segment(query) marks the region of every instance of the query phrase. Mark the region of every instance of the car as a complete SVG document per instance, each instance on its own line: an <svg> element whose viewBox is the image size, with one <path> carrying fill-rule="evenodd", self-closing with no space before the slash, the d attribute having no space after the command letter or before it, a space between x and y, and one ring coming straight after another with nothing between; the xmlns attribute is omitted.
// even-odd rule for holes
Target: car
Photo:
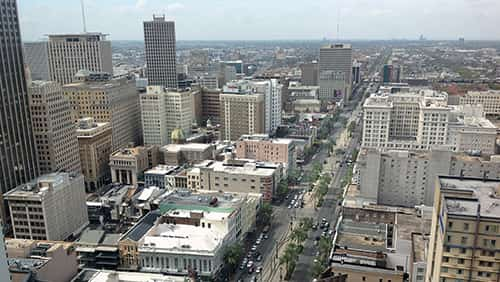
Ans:
<svg viewBox="0 0 500 282"><path fill-rule="evenodd" d="M317 246L319 241L314 241L314 246Z"/></svg>
<svg viewBox="0 0 500 282"><path fill-rule="evenodd" d="M245 264L244 263L240 264L240 268L239 266L240 270L243 270L245 268Z"/></svg>
<svg viewBox="0 0 500 282"><path fill-rule="evenodd" d="M288 205L288 207L286 208L291 209L292 207L292 205Z"/></svg>
<svg viewBox="0 0 500 282"><path fill-rule="evenodd" d="M257 246L255 245L254 244L251 248L251 251L254 252L257 250Z"/></svg>
<svg viewBox="0 0 500 282"><path fill-rule="evenodd" d="M328 231L328 233L330 236L333 235L334 231L335 230L331 229Z"/></svg>
<svg viewBox="0 0 500 282"><path fill-rule="evenodd" d="M312 229L315 230L319 229L318 228L318 224L316 223L315 223L312 225Z"/></svg>
<svg viewBox="0 0 500 282"><path fill-rule="evenodd" d="M266 234L264 234L264 239L268 239L270 237Z"/></svg>
<svg viewBox="0 0 500 282"><path fill-rule="evenodd" d="M285 197L285 199L289 199L289 195L287 194Z"/></svg>
<svg viewBox="0 0 500 282"><path fill-rule="evenodd" d="M327 221L327 220L324 216L321 221L322 221L322 223L328 222Z"/></svg>
<svg viewBox="0 0 500 282"><path fill-rule="evenodd" d="M249 267L247 271L248 271L249 274L253 273L255 269L255 268L256 267L252 266L250 267Z"/></svg>
<svg viewBox="0 0 500 282"><path fill-rule="evenodd" d="M253 282L257 282L257 277L253 276L255 277L252 277L250 281Z"/></svg>
<svg viewBox="0 0 500 282"><path fill-rule="evenodd" d="M248 261L247 266L247 268L249 268L253 267L254 263L253 261Z"/></svg>
<svg viewBox="0 0 500 282"><path fill-rule="evenodd" d="M263 232L262 234L261 232L258 238L258 239L262 240L264 236Z"/></svg>
<svg viewBox="0 0 500 282"><path fill-rule="evenodd" d="M255 272L257 273L261 273L263 269L262 266L261 266L257 267L257 268Z"/></svg>
<svg viewBox="0 0 500 282"><path fill-rule="evenodd" d="M315 255L316 257L320 256L320 252L318 250Z"/></svg>
<svg viewBox="0 0 500 282"><path fill-rule="evenodd" d="M262 259L262 255L258 255L256 259L256 261L259 261L259 263Z"/></svg>
<svg viewBox="0 0 500 282"><path fill-rule="evenodd" d="M290 204L293 205L295 204L295 200L292 200Z"/></svg>
<svg viewBox="0 0 500 282"><path fill-rule="evenodd" d="M256 245L260 245L261 244L261 240L259 239L257 239L255 243Z"/></svg>
<svg viewBox="0 0 500 282"><path fill-rule="evenodd" d="M248 258L245 257L242 261L242 264L246 264L248 262Z"/></svg>
<svg viewBox="0 0 500 282"><path fill-rule="evenodd" d="M248 258L248 259L252 257L252 254L250 253L248 253L246 258Z"/></svg>
<svg viewBox="0 0 500 282"><path fill-rule="evenodd" d="M329 236L328 235L327 231L323 231L321 235L321 236L325 237Z"/></svg>

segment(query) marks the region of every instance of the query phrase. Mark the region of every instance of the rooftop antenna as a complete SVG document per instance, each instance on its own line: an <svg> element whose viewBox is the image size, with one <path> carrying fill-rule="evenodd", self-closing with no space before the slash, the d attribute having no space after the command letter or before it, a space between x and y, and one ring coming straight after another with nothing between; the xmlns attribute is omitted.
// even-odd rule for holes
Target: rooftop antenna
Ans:
<svg viewBox="0 0 500 282"><path fill-rule="evenodd" d="M337 24L337 42L340 42L340 6L338 9Z"/></svg>
<svg viewBox="0 0 500 282"><path fill-rule="evenodd" d="M85 7L84 4L84 0L79 1L81 2L81 10L82 14L83 28L84 33L88 32L87 31L86 24Z"/></svg>

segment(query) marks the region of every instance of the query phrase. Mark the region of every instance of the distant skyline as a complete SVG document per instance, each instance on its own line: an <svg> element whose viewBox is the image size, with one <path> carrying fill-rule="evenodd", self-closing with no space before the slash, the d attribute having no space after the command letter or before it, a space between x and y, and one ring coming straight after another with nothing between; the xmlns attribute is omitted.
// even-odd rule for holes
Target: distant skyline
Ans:
<svg viewBox="0 0 500 282"><path fill-rule="evenodd" d="M422 34L428 39L457 39L462 36L467 40L500 40L500 1L496 0L320 0L309 1L289 0L255 0L249 1L227 0L85 0L87 20L87 30L108 33L111 40L143 40L143 21L151 19L153 14L166 14L167 18L176 21L176 34L178 40L252 40L317 39L327 38L332 39L416 39ZM34 41L44 39L46 34L59 33L77 33L83 31L80 4L80 0L18 0L22 37L24 41ZM337 23L340 15L340 36L337 35Z"/></svg>

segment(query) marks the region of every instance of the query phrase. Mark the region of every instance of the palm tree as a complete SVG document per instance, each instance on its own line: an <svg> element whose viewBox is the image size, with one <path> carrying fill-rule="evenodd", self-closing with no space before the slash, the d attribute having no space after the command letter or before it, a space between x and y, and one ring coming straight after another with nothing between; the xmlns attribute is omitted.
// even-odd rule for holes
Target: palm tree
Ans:
<svg viewBox="0 0 500 282"><path fill-rule="evenodd" d="M307 235L306 231L302 228L300 227L296 227L298 228L293 229L290 235L290 239L298 244L299 244L305 240L306 238L307 240Z"/></svg>
<svg viewBox="0 0 500 282"><path fill-rule="evenodd" d="M225 264L229 266L231 270L234 270L243 256L243 248L240 243L234 243L234 244L227 246L224 251L223 259Z"/></svg>
<svg viewBox="0 0 500 282"><path fill-rule="evenodd" d="M286 277L289 277L293 271L294 268L299 256L299 246L293 243L288 244L288 245L280 259L280 265L281 265L285 264L286 272Z"/></svg>

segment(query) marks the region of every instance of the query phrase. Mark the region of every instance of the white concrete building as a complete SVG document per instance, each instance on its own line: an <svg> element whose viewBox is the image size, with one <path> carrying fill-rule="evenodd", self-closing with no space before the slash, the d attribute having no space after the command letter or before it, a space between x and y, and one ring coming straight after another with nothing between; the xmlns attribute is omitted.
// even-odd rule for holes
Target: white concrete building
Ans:
<svg viewBox="0 0 500 282"><path fill-rule="evenodd" d="M19 186L3 195L9 207L14 237L21 239L44 240L63 240L74 234L78 233L89 223L85 199L85 192L84 179L83 175L71 175L67 173L54 173L41 176L31 182Z"/></svg>
<svg viewBox="0 0 500 282"><path fill-rule="evenodd" d="M437 149L429 151L413 152L402 150L393 150L369 149L360 151L357 164L359 171L359 186L362 197L374 200L377 204L411 207L422 204L432 206L434 199L435 180L438 175L445 175L471 177L490 179L500 179L500 157L496 155L483 157Z"/></svg>
<svg viewBox="0 0 500 282"><path fill-rule="evenodd" d="M84 33L80 34L72 34L48 35L48 49L47 47L50 80L58 82L62 85L67 84L73 81L76 73L81 70L86 70L88 71L113 73L111 45L110 41L106 39L106 35L101 33Z"/></svg>
<svg viewBox="0 0 500 282"><path fill-rule="evenodd" d="M193 105L192 92L174 92L166 90L161 86L147 86L147 93L140 96L141 116L144 144L147 145L165 145L171 142L171 135L175 128L181 128L185 136L191 135L191 127L193 119Z"/></svg>
<svg viewBox="0 0 500 282"><path fill-rule="evenodd" d="M484 109L485 115L496 115L496 116L500 115L500 90L489 90L487 91L471 91L467 92L464 96L460 97L459 101L460 105L472 105L470 106L482 105Z"/></svg>
<svg viewBox="0 0 500 282"><path fill-rule="evenodd" d="M166 21L164 16L153 16L153 21L144 21L144 40L145 44L146 70L146 75L148 79L148 85L160 85L168 88L177 89L176 47L175 25L175 21Z"/></svg>
<svg viewBox="0 0 500 282"><path fill-rule="evenodd" d="M277 79L269 79L271 80L257 81L250 81L251 89L251 93L258 93L264 95L264 104L265 116L264 127L265 133L270 134L274 132L281 123L282 115L282 107L281 98L282 86Z"/></svg>

